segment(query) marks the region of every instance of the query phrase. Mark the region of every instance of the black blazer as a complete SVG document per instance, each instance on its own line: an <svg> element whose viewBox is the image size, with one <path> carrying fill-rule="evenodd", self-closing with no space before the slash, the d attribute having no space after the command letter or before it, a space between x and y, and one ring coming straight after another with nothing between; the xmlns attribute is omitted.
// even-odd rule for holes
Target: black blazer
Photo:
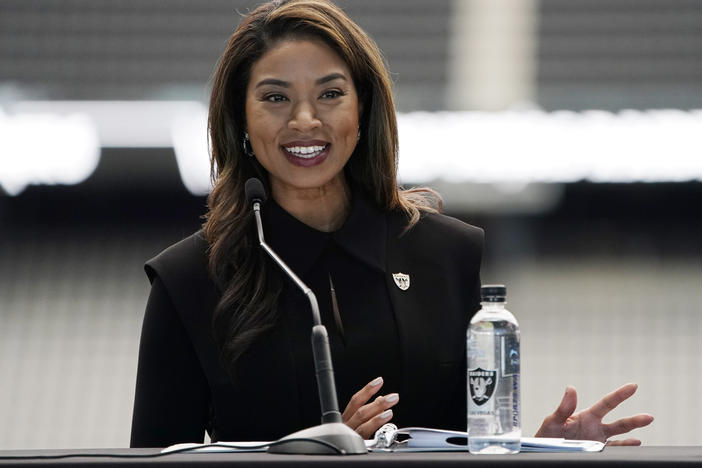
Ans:
<svg viewBox="0 0 702 468"><path fill-rule="evenodd" d="M184 350L165 351L148 328L146 320L142 333L132 433L131 446L161 446L184 441L202 441L204 429L208 429L214 440L272 440L299 429L295 405L295 385L284 352L261 364L261 381L275 382L268 388L255 384L233 385L218 362L217 353L210 331L211 314L220 297L207 272L206 242L200 231L170 247L146 263L145 269L153 287L164 288L174 311L171 318L179 325L170 333L183 335ZM406 231L406 217L399 213L387 213L387 272L409 274L409 289L399 289L390 273L386 279L401 343L403 386L400 407L405 420L411 425L466 430L466 397L465 334L470 317L479 309L480 280L479 275L483 245L483 230L444 215L424 214L416 225ZM163 382L178 379L193 391L178 397L179 382ZM271 432L270 426L260 425L259 421L275 421L275 430ZM197 372L185 372L185 367L197 368ZM347 402L339 402L342 411ZM358 389L366 383L358 382ZM250 399L259 399L258 405Z"/></svg>

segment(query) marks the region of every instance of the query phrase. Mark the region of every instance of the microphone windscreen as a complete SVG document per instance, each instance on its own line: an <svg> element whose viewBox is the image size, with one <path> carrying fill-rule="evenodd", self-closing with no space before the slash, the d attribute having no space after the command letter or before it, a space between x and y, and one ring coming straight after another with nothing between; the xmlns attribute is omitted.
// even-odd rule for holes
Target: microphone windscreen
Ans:
<svg viewBox="0 0 702 468"><path fill-rule="evenodd" d="M258 178L253 177L248 179L245 183L245 193L246 201L247 205L251 205L254 201L258 201L263 204L266 200L266 194L265 189L262 183Z"/></svg>

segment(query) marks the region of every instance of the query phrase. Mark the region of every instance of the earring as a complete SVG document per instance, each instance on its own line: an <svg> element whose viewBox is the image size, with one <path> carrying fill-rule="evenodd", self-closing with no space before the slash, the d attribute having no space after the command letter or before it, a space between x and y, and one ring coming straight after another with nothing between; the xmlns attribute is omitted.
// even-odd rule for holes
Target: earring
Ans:
<svg viewBox="0 0 702 468"><path fill-rule="evenodd" d="M243 143L243 150L245 154L252 158L254 157L254 153L252 148L250 142L249 136L247 132L244 132Z"/></svg>
<svg viewBox="0 0 702 468"><path fill-rule="evenodd" d="M357 136L357 142L360 141L361 135L361 130L359 126Z"/></svg>

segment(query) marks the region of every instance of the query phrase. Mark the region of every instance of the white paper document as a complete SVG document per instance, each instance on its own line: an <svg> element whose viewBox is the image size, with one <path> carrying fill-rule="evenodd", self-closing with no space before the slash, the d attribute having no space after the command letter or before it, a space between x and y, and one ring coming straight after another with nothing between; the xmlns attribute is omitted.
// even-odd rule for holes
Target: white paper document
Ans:
<svg viewBox="0 0 702 468"><path fill-rule="evenodd" d="M378 443L378 437L372 441L366 441L370 451L467 451L467 432L454 431L417 427L394 429L386 429L381 439L384 443ZM572 440L560 438L521 438L521 452L598 452L603 450L605 444L597 441L583 440Z"/></svg>
<svg viewBox="0 0 702 468"><path fill-rule="evenodd" d="M371 452L442 451L467 451L467 432L415 427L397 429L387 424L383 429L382 437L378 437L380 429L374 439L365 441L367 447ZM597 441L583 440L572 440L560 438L521 438L521 452L598 452L603 450L605 444ZM161 453L181 452L196 453L229 452L265 452L272 442L219 442L210 444L186 443L176 444L163 449Z"/></svg>
<svg viewBox="0 0 702 468"><path fill-rule="evenodd" d="M192 453L236 452L265 452L271 442L251 442L245 441L243 442L221 442L204 444L200 443L181 443L169 446L161 450L161 453L183 452Z"/></svg>

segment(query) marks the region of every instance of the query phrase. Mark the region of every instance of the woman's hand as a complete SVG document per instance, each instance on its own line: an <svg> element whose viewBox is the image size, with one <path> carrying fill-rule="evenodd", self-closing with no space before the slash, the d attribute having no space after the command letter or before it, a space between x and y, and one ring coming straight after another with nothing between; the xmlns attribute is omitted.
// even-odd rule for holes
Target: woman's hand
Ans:
<svg viewBox="0 0 702 468"><path fill-rule="evenodd" d="M390 421L393 415L391 407L397 404L399 400L399 395L395 393L383 396L379 396L369 403L370 398L378 392L382 386L383 382L382 377L378 377L366 385L351 398L342 415L342 419L344 423L353 429L365 439L371 439L376 431L384 424Z"/></svg>
<svg viewBox="0 0 702 468"><path fill-rule="evenodd" d="M605 443L610 437L628 432L647 425L653 421L653 416L646 414L639 414L631 417L620 419L612 423L604 424L602 420L604 416L636 392L638 385L629 383L608 394L588 409L573 414L577 405L577 394L574 387L568 385L564 396L559 406L554 413L545 418L540 428L536 433L536 437L552 437L574 439L596 440ZM640 445L641 441L634 438L608 442L609 445Z"/></svg>

